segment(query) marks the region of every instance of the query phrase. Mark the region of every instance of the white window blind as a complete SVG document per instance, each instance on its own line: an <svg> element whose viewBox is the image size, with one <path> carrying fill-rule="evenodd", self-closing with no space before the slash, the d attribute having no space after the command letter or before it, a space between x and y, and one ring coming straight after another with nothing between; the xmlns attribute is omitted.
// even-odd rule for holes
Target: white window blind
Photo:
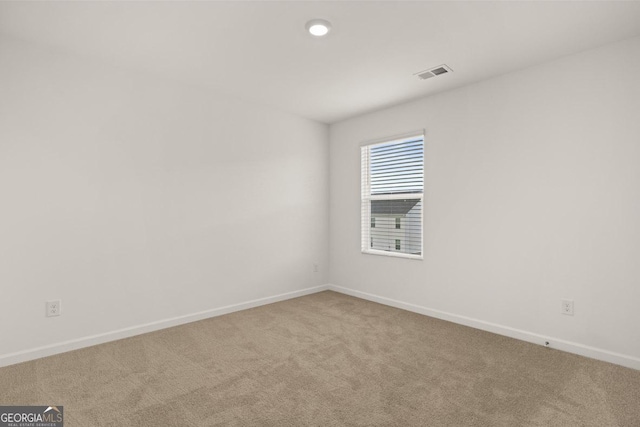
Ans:
<svg viewBox="0 0 640 427"><path fill-rule="evenodd" d="M415 136L379 143L361 146L361 174L362 178L361 197L361 218L362 234L361 249L363 253L398 256L421 259L423 243L422 238L424 171L424 135Z"/></svg>

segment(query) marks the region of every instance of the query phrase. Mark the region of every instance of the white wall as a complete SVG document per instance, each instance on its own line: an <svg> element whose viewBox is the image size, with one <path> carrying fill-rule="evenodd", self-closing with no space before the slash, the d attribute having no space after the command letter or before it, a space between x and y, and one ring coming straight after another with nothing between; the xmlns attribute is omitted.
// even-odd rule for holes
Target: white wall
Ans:
<svg viewBox="0 0 640 427"><path fill-rule="evenodd" d="M328 126L173 82L102 65L4 37L0 41L0 274L0 362L8 363L48 353L31 350L266 297L307 289L328 282ZM45 318L45 300L62 299L62 317ZM319 263L320 273L313 273L313 263Z"/></svg>
<svg viewBox="0 0 640 427"><path fill-rule="evenodd" d="M332 125L330 131L330 280L344 291L540 343L551 337L552 346L640 368L640 186L640 38L635 38L451 91ZM360 254L360 143L425 128L425 261ZM575 299L575 317L560 315L560 299ZM423 84L438 84L435 78Z"/></svg>

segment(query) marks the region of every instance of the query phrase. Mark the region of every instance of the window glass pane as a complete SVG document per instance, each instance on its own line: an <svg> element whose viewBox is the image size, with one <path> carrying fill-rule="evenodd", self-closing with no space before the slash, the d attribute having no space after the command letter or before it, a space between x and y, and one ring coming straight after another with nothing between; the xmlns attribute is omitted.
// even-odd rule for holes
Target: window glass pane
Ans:
<svg viewBox="0 0 640 427"><path fill-rule="evenodd" d="M378 250L386 251L399 250L405 253L417 255L421 255L422 239L422 199L399 199L397 200L374 200L370 201L370 206L371 214L376 214L376 227L369 230L370 236L370 243L369 247ZM399 214L402 214L402 227L397 229L396 224ZM401 247L397 248L399 242Z"/></svg>
<svg viewBox="0 0 640 427"><path fill-rule="evenodd" d="M390 143L377 145L370 147L370 190L372 195L423 192L423 141L422 139L396 143Z"/></svg>

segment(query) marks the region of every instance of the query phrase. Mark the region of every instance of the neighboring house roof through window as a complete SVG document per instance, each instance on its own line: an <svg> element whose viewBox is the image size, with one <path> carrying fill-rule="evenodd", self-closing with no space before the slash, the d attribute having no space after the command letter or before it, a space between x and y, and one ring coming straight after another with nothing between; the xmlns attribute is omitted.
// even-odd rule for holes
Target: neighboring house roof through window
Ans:
<svg viewBox="0 0 640 427"><path fill-rule="evenodd" d="M405 215L421 200L417 199L403 199L399 200L371 200L371 216L382 215L389 215L394 216L401 215Z"/></svg>

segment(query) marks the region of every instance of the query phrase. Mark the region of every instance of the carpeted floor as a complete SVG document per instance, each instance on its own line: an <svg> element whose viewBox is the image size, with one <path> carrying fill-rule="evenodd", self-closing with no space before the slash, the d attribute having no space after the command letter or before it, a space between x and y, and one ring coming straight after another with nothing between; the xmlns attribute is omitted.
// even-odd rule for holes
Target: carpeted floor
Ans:
<svg viewBox="0 0 640 427"><path fill-rule="evenodd" d="M119 426L308 426L640 426L640 372L526 343L328 291L299 298L0 369L0 405L63 405L66 427Z"/></svg>

